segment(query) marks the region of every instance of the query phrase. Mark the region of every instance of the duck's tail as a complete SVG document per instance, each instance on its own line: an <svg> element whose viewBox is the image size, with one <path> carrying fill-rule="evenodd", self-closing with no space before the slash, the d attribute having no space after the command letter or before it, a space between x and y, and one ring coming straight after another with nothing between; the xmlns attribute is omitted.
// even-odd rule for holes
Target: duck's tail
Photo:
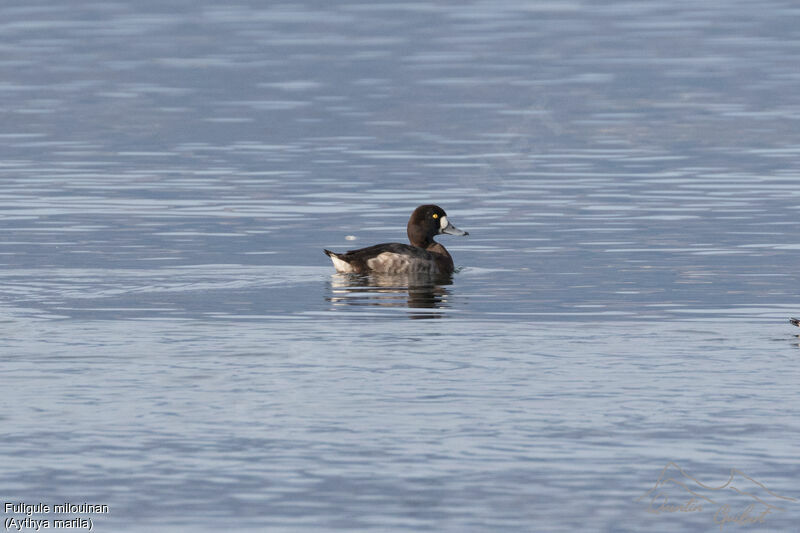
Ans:
<svg viewBox="0 0 800 533"><path fill-rule="evenodd" d="M332 261L333 265L337 271L341 273L351 273L356 272L356 269L346 260L342 258L342 254L338 254L329 250L324 249L324 253L330 257Z"/></svg>
<svg viewBox="0 0 800 533"><path fill-rule="evenodd" d="M790 318L789 321L792 324L796 326L800 327L800 319L796 318Z"/></svg>

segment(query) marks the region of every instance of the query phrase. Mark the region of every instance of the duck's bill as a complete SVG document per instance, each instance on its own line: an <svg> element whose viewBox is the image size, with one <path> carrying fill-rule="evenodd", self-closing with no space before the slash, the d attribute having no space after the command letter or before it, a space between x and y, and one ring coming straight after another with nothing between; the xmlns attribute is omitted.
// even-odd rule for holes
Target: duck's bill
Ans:
<svg viewBox="0 0 800 533"><path fill-rule="evenodd" d="M441 224L440 233L444 234L448 234L452 235L461 236L469 235L469 233L458 228L453 225L448 221L446 215L440 219Z"/></svg>

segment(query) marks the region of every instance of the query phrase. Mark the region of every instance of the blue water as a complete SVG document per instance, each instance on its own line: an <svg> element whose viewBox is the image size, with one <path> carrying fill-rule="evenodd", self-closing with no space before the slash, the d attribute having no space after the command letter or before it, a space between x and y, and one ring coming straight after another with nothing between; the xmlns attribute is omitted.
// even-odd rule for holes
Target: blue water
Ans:
<svg viewBox="0 0 800 533"><path fill-rule="evenodd" d="M724 525L722 531L795 531L800 519L800 343L787 317L800 314L797 225L800 193L799 9L786 2L573 2L369 3L59 2L45 0L0 5L0 411L3 502L107 504L108 514L90 514L96 531L718 531L718 509L765 505L728 489L702 493L715 501L700 512L649 513L647 494L670 461L704 484L721 486L736 468L738 488L774 506L761 523ZM407 216L422 203L438 203L469 237L440 236L459 268L450 282L410 284L402 279L355 279L335 273L322 249L342 250L405 239Z"/></svg>

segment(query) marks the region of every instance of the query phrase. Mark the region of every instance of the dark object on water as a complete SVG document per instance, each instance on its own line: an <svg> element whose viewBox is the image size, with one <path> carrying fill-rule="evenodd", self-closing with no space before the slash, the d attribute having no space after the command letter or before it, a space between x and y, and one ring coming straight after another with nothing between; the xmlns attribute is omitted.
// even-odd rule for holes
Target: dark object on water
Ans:
<svg viewBox="0 0 800 533"><path fill-rule="evenodd" d="M452 258L443 245L434 241L433 237L439 234L468 235L468 233L457 228L450 223L444 210L436 205L422 205L415 209L410 218L407 227L408 238L411 244L393 243L380 244L343 253L336 253L329 250L323 250L331 259L337 272L366 274L371 273L402 274L450 274L455 270Z"/></svg>

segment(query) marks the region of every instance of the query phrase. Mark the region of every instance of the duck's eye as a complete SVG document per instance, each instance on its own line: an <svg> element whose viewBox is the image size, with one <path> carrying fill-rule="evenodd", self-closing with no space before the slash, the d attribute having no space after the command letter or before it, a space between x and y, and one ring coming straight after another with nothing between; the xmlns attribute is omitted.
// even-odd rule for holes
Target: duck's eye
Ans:
<svg viewBox="0 0 800 533"><path fill-rule="evenodd" d="M436 213L435 213L431 216L435 219L438 219L439 217L440 216Z"/></svg>

